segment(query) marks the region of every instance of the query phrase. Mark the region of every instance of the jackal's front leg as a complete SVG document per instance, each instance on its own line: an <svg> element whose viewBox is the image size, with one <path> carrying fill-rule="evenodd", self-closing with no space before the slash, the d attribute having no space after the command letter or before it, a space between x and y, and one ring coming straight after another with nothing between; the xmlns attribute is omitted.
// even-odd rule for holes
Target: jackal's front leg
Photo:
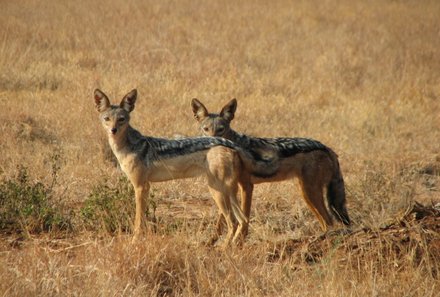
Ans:
<svg viewBox="0 0 440 297"><path fill-rule="evenodd" d="M136 209L134 225L134 234L133 241L138 240L145 230L145 212L147 204L147 199L149 191L149 187L150 187L149 183L145 183L145 184L134 186L135 194Z"/></svg>

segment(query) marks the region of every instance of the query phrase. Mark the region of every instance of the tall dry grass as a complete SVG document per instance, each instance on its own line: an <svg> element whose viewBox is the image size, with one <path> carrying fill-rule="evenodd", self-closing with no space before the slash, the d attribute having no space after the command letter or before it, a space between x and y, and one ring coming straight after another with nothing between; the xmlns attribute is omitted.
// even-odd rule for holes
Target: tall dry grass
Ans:
<svg viewBox="0 0 440 297"><path fill-rule="evenodd" d="M18 166L26 166L32 180L50 183L53 154L60 155L57 184L53 188L53 197L75 209L83 203L95 186L103 182L116 183L122 173L104 157L102 146L105 141L92 101L93 88L100 87L116 101L134 87L139 90L139 101L133 114L133 125L145 134L170 137L175 133L198 135L189 105L191 98L198 97L213 111L217 111L232 97L238 98L238 110L233 125L236 130L259 136L305 136L320 140L338 152L347 187L348 207L356 228L379 229L400 216L411 202L439 203L440 140L440 4L436 1L201 1L25 1L3 1L0 5L0 174L3 179L15 176ZM63 236L50 232L21 242L13 235L2 234L0 257L0 292L5 296L41 295L114 296L176 295L191 296L435 296L439 292L438 277L427 268L440 264L429 258L415 266L410 248L402 263L397 265L392 253L384 256L382 247L370 246L369 257L335 253L314 264L291 257L270 261L271 243L281 239L316 236L321 232L317 222L300 198L300 193L291 182L258 185L255 190L250 238L244 247L222 252L201 246L202 239L211 233L216 210L209 198L203 178L153 185L160 231L139 244L130 246L128 235L110 236L100 232L86 232L78 226L75 233Z"/></svg>

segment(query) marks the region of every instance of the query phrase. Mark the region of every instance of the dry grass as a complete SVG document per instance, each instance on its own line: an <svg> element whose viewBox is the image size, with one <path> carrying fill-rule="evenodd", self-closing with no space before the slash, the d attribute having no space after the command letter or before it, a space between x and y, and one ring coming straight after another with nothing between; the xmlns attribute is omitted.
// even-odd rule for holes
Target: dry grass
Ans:
<svg viewBox="0 0 440 297"><path fill-rule="evenodd" d="M121 174L104 156L102 148L104 139L92 101L93 88L100 87L117 101L133 87L141 94L133 116L134 126L146 134L169 137L176 133L196 135L198 131L189 106L191 98L198 97L214 112L234 96L240 102L233 127L245 133L262 136L306 136L321 140L339 153L348 193L348 207L356 229L380 230L401 216L414 200L427 205L439 203L440 141L440 4L436 1L252 1L95 1L82 2L48 1L7 1L1 4L0 21L0 177L4 180L15 175L19 165L27 167L32 180L50 183L51 158L55 154L60 155L57 185L52 189L54 197L76 210L98 183L116 182ZM272 258L274 243L293 239L307 242L320 234L318 223L300 198L300 193L291 182L256 186L250 238L244 247L224 252L203 247L200 242L212 231L215 210L202 179L156 184L154 188L160 230L140 244L131 245L129 235L108 236L103 232L87 232L78 227L68 235L52 232L36 235L22 242L13 235L2 234L0 250L0 295L9 296L179 296L435 296L440 290L438 279L438 250L427 247L423 229L415 229L422 238L416 248L412 245L398 252L393 249L393 241L381 240L354 250L352 240L361 245L364 239L340 239L341 248L312 263L293 253L285 257ZM427 232L438 241L438 228ZM420 248L424 251L419 260L413 253Z"/></svg>

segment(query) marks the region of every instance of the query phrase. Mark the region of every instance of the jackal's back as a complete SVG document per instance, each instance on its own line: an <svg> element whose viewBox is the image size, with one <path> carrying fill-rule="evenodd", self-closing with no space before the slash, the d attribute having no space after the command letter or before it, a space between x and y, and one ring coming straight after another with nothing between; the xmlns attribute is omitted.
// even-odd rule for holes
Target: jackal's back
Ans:
<svg viewBox="0 0 440 297"><path fill-rule="evenodd" d="M273 151L276 155L272 157L285 158L293 156L299 153L306 153L318 150L325 151L329 151L329 148L320 142L319 141L307 138L261 138L246 136L248 135L239 134L235 132L230 139L244 149L250 151L255 159L265 159L261 152L264 151Z"/></svg>
<svg viewBox="0 0 440 297"><path fill-rule="evenodd" d="M217 137L206 137L186 138L175 140L168 139L138 136L136 141L133 144L133 150L137 152L144 159L154 160L167 159L190 154L210 149L217 146L221 146L233 149L239 149L239 147L231 141Z"/></svg>

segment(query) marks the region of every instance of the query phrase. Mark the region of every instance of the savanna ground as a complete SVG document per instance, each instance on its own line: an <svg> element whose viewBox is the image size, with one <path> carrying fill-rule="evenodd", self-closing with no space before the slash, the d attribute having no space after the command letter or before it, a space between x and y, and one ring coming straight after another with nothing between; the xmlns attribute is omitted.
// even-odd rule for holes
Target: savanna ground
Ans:
<svg viewBox="0 0 440 297"><path fill-rule="evenodd" d="M439 214L434 206L440 202L440 3L436 1L229 1L24 1L0 2L0 199L0 296L392 296L438 296L440 255ZM145 134L166 137L176 134L198 135L199 131L189 106L191 98L197 97L212 111L218 111L232 97L238 98L238 110L233 125L236 130L258 136L300 136L318 139L338 152L346 184L348 208L354 224L352 234L335 234L324 237L317 221L303 202L296 184L289 182L257 185L255 189L250 235L245 245L225 251L202 245L213 231L216 211L202 178L153 185L149 215L157 220L156 230L139 243L130 244L133 207L132 189L105 150L105 138L94 108L92 93L98 86L116 101L134 87L139 91L138 103L132 117L133 125Z"/></svg>

